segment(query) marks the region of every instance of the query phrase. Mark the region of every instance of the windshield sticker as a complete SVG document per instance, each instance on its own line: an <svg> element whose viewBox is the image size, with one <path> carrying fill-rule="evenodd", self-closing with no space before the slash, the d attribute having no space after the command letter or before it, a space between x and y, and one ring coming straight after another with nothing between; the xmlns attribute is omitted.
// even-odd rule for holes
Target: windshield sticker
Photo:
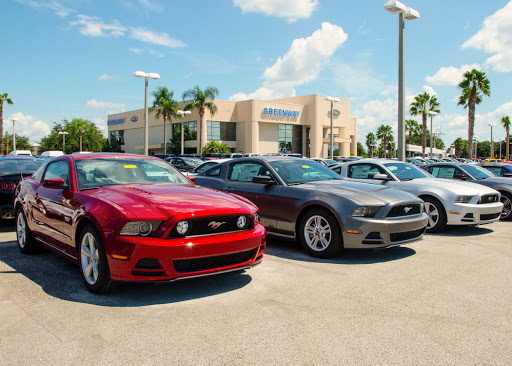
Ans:
<svg viewBox="0 0 512 366"><path fill-rule="evenodd" d="M131 169L136 169L136 166L134 165L124 165L124 168Z"/></svg>
<svg viewBox="0 0 512 366"><path fill-rule="evenodd" d="M307 169L311 167L304 165L303 165L302 164L302 168L306 168Z"/></svg>

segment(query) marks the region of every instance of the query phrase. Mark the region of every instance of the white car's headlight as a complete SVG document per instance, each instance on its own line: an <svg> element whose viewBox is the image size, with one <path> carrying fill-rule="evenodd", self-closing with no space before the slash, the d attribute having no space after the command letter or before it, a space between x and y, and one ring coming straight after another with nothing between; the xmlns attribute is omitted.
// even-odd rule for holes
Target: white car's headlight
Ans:
<svg viewBox="0 0 512 366"><path fill-rule="evenodd" d="M126 223L120 233L120 235L131 236L149 236L153 230L154 223L147 221L135 221ZM157 227L157 225L154 226Z"/></svg>
<svg viewBox="0 0 512 366"><path fill-rule="evenodd" d="M352 216L357 217L374 217L381 207L377 206L361 206L356 209L352 212Z"/></svg>
<svg viewBox="0 0 512 366"><path fill-rule="evenodd" d="M460 195L455 198L454 203L468 203L472 200L474 196L466 195Z"/></svg>

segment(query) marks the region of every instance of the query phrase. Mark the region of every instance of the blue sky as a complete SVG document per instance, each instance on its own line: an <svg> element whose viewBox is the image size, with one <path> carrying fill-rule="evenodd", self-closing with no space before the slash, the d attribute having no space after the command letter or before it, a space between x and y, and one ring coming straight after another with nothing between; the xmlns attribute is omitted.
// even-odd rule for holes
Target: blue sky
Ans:
<svg viewBox="0 0 512 366"><path fill-rule="evenodd" d="M3 30L0 93L8 93L15 105L4 105L4 121L16 116L16 131L36 143L51 130L54 122L79 117L91 120L106 134L107 114L144 108L144 81L131 75L137 70L159 73L162 79L150 81L149 92L166 85L180 102L183 91L198 85L203 89L210 85L219 88L219 100L267 99L312 94L330 95L351 99L351 116L358 118L358 140L364 143L365 135L383 123L397 128L398 19L383 9L385 0L220 0L216 1L126 0L3 0L0 18ZM467 111L456 104L460 91L457 86L466 70L474 67L486 72L491 84L491 96L478 105L474 132L480 140L490 140L490 123L497 123L492 133L495 140L506 137L500 121L503 116L512 116L512 1L500 0L486 1L404 0L405 4L417 10L422 18L405 22L405 76L407 107L414 96L425 91L437 95L442 113L434 118L434 130L441 130L443 139L448 146L457 136L467 139ZM3 127L12 133L12 122Z"/></svg>

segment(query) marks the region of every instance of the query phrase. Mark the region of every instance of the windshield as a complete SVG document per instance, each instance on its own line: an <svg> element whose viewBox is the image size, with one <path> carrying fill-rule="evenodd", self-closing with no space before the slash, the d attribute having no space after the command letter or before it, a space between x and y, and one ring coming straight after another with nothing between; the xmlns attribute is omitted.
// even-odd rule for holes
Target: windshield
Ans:
<svg viewBox="0 0 512 366"><path fill-rule="evenodd" d="M79 190L96 188L107 185L112 185L138 183L170 183L191 184L191 182L165 161L157 159L93 158L95 159L81 159L75 161L76 174L78 187Z"/></svg>
<svg viewBox="0 0 512 366"><path fill-rule="evenodd" d="M194 167L196 167L203 163L204 161L200 159L196 158L194 158L184 157L183 160L188 164Z"/></svg>
<svg viewBox="0 0 512 366"><path fill-rule="evenodd" d="M23 174L24 175L30 175L34 173L38 168L46 162L46 161L42 159L30 158L23 158L19 159L13 158L6 158L0 160L0 176L15 175Z"/></svg>
<svg viewBox="0 0 512 366"><path fill-rule="evenodd" d="M478 166L472 165L465 165L460 167L476 179L483 179L497 176L490 172L485 169Z"/></svg>
<svg viewBox="0 0 512 366"><path fill-rule="evenodd" d="M405 163L400 163L385 163L384 165L400 180L410 180L422 178L426 178L430 177L429 175L420 169L411 164Z"/></svg>
<svg viewBox="0 0 512 366"><path fill-rule="evenodd" d="M339 180L343 179L338 174L321 164L314 161L302 159L286 159L288 160L273 161L268 163L277 171L279 175L287 185L302 183L311 181L328 180L334 179Z"/></svg>

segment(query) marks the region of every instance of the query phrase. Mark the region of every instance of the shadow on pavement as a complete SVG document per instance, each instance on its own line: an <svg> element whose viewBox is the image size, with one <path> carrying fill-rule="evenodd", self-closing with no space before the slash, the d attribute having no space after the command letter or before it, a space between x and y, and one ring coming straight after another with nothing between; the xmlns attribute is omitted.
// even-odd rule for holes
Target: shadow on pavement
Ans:
<svg viewBox="0 0 512 366"><path fill-rule="evenodd" d="M177 281L173 282L151 283L124 283L114 292L104 295L96 295L87 291L82 281L79 266L56 254L45 250L31 255L24 255L19 252L16 242L11 241L7 242L0 242L0 260L13 269L0 271L0 277L9 276L16 273L20 273L41 287L47 294L63 300L112 307L137 307L150 305L175 303L203 298L233 291L244 287L252 281L251 276L242 271Z"/></svg>
<svg viewBox="0 0 512 366"><path fill-rule="evenodd" d="M470 227L462 225L449 225L451 226L446 226L443 230L438 233L427 234L425 235L440 236L453 236L459 237L472 236L485 235L494 232L491 228L486 225L484 226L470 226Z"/></svg>

